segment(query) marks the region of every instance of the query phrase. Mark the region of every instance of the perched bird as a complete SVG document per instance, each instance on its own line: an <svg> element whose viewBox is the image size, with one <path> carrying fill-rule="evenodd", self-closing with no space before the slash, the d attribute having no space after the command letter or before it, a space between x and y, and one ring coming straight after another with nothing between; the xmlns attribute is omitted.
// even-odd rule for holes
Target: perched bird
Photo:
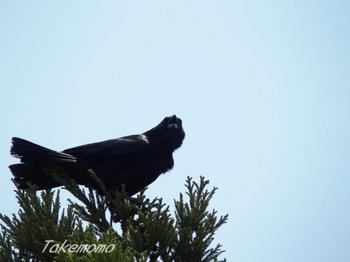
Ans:
<svg viewBox="0 0 350 262"><path fill-rule="evenodd" d="M24 189L28 188L27 182L38 186L38 190L54 188L62 185L47 174L47 169L59 169L67 176L73 179L79 184L98 189L94 179L88 175L88 170L92 169L95 173L104 183L108 190L117 190L123 184L128 195L131 196L142 190L156 180L160 174L164 173L171 169L174 165L173 152L180 147L185 136L181 119L175 115L165 118L155 127L141 134L128 136L80 146L68 149L61 152L55 151L16 137L12 139L11 155L20 159L21 163L8 166L14 177L15 182L19 188Z"/></svg>

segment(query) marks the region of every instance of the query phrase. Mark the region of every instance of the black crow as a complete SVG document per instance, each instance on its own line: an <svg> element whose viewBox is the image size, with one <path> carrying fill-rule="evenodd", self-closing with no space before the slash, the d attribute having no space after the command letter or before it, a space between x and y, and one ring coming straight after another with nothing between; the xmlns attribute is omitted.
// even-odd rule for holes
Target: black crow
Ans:
<svg viewBox="0 0 350 262"><path fill-rule="evenodd" d="M80 146L68 149L61 152L51 150L23 139L14 137L12 140L11 155L20 159L21 163L9 166L14 178L15 182L19 188L24 189L28 187L27 183L36 184L39 190L54 188L62 185L58 182L53 180L51 176L47 175L47 169L59 169L70 178L74 179L79 184L97 189L97 186L93 179L88 174L87 170L92 169L96 174L105 184L108 190L117 190L123 184L128 195L131 196L142 190L156 180L160 174L165 173L173 167L174 163L172 153L181 146L185 135L182 125L182 120L174 115L165 119L155 127L141 134L128 136Z"/></svg>

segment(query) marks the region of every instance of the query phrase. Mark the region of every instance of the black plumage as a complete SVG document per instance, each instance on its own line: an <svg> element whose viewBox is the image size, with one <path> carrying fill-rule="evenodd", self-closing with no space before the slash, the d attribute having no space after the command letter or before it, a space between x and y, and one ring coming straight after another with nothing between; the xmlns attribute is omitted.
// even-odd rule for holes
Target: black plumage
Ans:
<svg viewBox="0 0 350 262"><path fill-rule="evenodd" d="M56 168L62 171L69 177L75 179L77 183L86 186L95 188L97 187L94 181L87 173L87 169L92 169L96 174L106 185L109 190L116 190L124 183L127 194L131 196L145 188L158 178L159 175L166 172L172 168L174 164L172 153L181 146L185 135L182 125L182 120L174 115L174 116L164 118L162 122L155 127L141 134L128 136L80 146L68 149L61 152L51 150L20 138L13 137L12 141L11 154L20 159L21 163L9 166L14 178L15 183L22 189L26 189L28 182L37 185L39 190L53 188L61 185L46 174L49 168Z"/></svg>

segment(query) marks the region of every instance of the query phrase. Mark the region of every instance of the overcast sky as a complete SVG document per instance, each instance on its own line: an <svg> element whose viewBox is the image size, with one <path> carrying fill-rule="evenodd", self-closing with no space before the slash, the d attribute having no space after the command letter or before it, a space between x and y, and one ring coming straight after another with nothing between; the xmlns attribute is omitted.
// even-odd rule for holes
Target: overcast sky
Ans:
<svg viewBox="0 0 350 262"><path fill-rule="evenodd" d="M175 154L175 168L150 186L147 195L163 197L172 207L173 201L184 188L186 176L205 176L218 190L212 205L221 214L229 213L229 221L217 234L216 241L222 243L229 261L250 262L309 262L350 261L350 214L349 209L350 187L350 120L350 1L327 1L181 1L23 1L3 0L0 4L0 112L1 116L0 143L1 165L0 212L8 215L18 210L7 165L16 162L9 154L11 136L18 136L57 150L92 142L143 132L157 124L166 116L174 114L182 118L186 136L183 146Z"/></svg>

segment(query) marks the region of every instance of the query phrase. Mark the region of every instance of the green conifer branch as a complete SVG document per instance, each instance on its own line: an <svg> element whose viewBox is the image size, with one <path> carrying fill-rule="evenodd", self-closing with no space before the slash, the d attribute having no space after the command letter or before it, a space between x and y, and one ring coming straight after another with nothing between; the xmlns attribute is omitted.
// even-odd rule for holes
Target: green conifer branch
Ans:
<svg viewBox="0 0 350 262"><path fill-rule="evenodd" d="M20 208L18 214L11 217L0 214L2 232L0 234L0 261L8 261L12 262L23 261L37 262L58 261L66 262L77 261L154 261L199 262L226 261L218 259L223 251L220 244L213 246L215 232L227 221L227 215L218 217L216 210L208 211L210 201L218 188L208 189L209 181L201 177L198 184L188 177L185 185L187 190L184 196L181 192L179 200L175 200L175 217L172 216L168 205L160 198L150 199L146 198L143 191L134 198L128 197L123 187L117 192L109 192L103 183L91 169L88 173L98 186L97 191L92 189L86 190L78 186L75 181L67 178L58 170L51 170L50 174L66 188L80 203L70 198L67 210L61 210L59 194L49 190L43 191L39 196L35 191L35 187L31 186L28 191L16 190L17 198ZM42 252L45 242L48 238L54 240L53 244L61 244L65 242L86 244L109 243L114 244L116 248L113 252L100 254L58 253ZM111 222L106 218L109 211L111 215ZM120 226L121 230L117 230L115 226Z"/></svg>

